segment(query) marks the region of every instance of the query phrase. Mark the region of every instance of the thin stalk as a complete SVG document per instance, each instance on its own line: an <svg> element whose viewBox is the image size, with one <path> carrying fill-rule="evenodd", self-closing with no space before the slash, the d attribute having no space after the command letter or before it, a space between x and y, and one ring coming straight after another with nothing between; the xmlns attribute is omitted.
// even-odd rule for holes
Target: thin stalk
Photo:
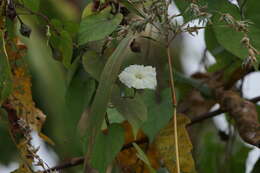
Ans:
<svg viewBox="0 0 260 173"><path fill-rule="evenodd" d="M170 84L172 99L173 111L173 115L174 131L174 135L175 149L176 165L177 169L177 173L181 173L180 170L179 152L178 143L178 139L177 122L177 113L176 109L177 105L176 95L174 82L172 62L172 59L169 46L169 42L167 45L167 50L168 62L170 77Z"/></svg>
<svg viewBox="0 0 260 173"><path fill-rule="evenodd" d="M2 39L3 49L5 56L8 68L11 69L8 57L8 54L6 48L5 38L5 34L2 30Z"/></svg>

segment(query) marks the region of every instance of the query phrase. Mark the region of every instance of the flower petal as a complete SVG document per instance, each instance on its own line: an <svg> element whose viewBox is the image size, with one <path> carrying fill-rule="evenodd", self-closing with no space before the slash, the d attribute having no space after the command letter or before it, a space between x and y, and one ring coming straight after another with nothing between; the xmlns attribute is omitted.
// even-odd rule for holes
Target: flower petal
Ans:
<svg viewBox="0 0 260 173"><path fill-rule="evenodd" d="M124 69L119 75L119 80L128 87L130 88L141 89L156 89L157 84L156 75L156 70L155 68L151 66L137 65L130 65L130 66Z"/></svg>

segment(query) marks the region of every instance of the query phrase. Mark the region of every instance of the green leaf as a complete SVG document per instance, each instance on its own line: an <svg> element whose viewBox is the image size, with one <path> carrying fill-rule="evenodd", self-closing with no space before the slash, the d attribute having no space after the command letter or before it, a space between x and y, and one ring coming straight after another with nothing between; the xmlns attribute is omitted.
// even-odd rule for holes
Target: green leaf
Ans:
<svg viewBox="0 0 260 173"><path fill-rule="evenodd" d="M217 14L213 16L213 30L214 30L217 41L227 50L236 56L242 59L244 59L248 57L248 51L246 47L242 44L241 45L241 41L244 36L245 35L241 32L237 31L233 28L229 26L225 23L223 21L219 21L220 16L221 15ZM232 4L227 1L225 1L220 5L218 10L222 13L228 13L232 16L237 20L241 20L240 12L237 6L236 6ZM259 36L260 31L254 26L249 27L249 32L248 34L251 39L252 42L251 42L254 47L258 49L260 48L260 44L259 41L256 41Z"/></svg>
<svg viewBox="0 0 260 173"><path fill-rule="evenodd" d="M243 145L245 144L239 143L241 144L236 144L236 145L233 149L232 157L231 157L229 162L230 164L230 172L243 173L245 172L246 168L246 162L250 148L249 148Z"/></svg>
<svg viewBox="0 0 260 173"><path fill-rule="evenodd" d="M212 26L208 25L206 28L205 33L205 37L207 48L212 54L216 59L216 63L209 67L208 70L210 72L217 72L215 71L226 69L222 72L224 72L224 77L223 79L227 81L231 79L230 78L234 71L235 70L242 64L242 60L239 59L233 54L228 51L219 44L215 36ZM225 68L228 67L230 68Z"/></svg>
<svg viewBox="0 0 260 173"><path fill-rule="evenodd" d="M108 165L111 164L114 159L116 155L121 149L124 143L124 130L122 126L118 124L111 124L111 125L108 130L108 134L104 134L101 131L97 137L95 145L93 149L93 154L90 162L94 169L95 168L101 173L105 173Z"/></svg>
<svg viewBox="0 0 260 173"><path fill-rule="evenodd" d="M59 35L53 34L51 35L50 39L50 43L53 49L53 54L54 58L58 60L62 60L63 63L66 68L70 68L71 64L71 62L73 51L73 43L72 39L70 35L67 31L63 30L60 33L59 31Z"/></svg>
<svg viewBox="0 0 260 173"><path fill-rule="evenodd" d="M241 43L241 41L244 35L240 32L236 32L234 29L229 27L222 23L221 26L214 26L214 30L216 35L216 37L219 43L226 49L236 56L242 59L245 59L248 55L247 50Z"/></svg>
<svg viewBox="0 0 260 173"><path fill-rule="evenodd" d="M72 37L76 36L77 33L79 29L79 23L78 23L74 21L67 21L63 22L64 27L63 25L64 30L66 30L71 36Z"/></svg>
<svg viewBox="0 0 260 173"><path fill-rule="evenodd" d="M260 106L258 105L256 105L256 109L258 114L259 124L260 122Z"/></svg>
<svg viewBox="0 0 260 173"><path fill-rule="evenodd" d="M89 77L89 76L83 69L79 69L74 76L71 81L66 93L66 102L67 108L69 112L68 116L73 116L73 122L69 122L75 127L80 117L84 110L90 102L95 90L95 81ZM72 120L71 117L70 120Z"/></svg>
<svg viewBox="0 0 260 173"><path fill-rule="evenodd" d="M221 165L220 165L222 158L223 153L224 155L224 148L223 143L219 141L216 135L216 133L205 131L206 134L203 135L201 141L200 140L201 148L198 152L198 161L200 164L198 167L199 172L208 172L217 173L221 172Z"/></svg>
<svg viewBox="0 0 260 173"><path fill-rule="evenodd" d="M102 123L104 118L108 102L109 102L111 96L113 85L116 80L122 63L124 58L125 49L127 48L131 39L129 36L128 37L122 40L115 51L114 52L109 58L103 70L101 75L99 84L91 109L91 121L88 123L95 129L100 129Z"/></svg>
<svg viewBox="0 0 260 173"><path fill-rule="evenodd" d="M6 23L5 21L6 27L7 32L8 30L8 38L11 39L15 39L13 38L17 37L17 26L16 25L11 19L7 18L6 19Z"/></svg>
<svg viewBox="0 0 260 173"><path fill-rule="evenodd" d="M189 7L190 3L189 1L181 0L176 0L174 1L176 5L180 11L181 14L182 12L185 21L189 21L192 20L192 16L188 15L190 14L185 13L186 9Z"/></svg>
<svg viewBox="0 0 260 173"><path fill-rule="evenodd" d="M59 32L63 30L67 31L70 35L72 37L76 36L77 33L79 29L79 23L74 21L62 21L58 19L51 19L51 23L52 27L51 29L55 28ZM53 31L53 34L55 34L55 31Z"/></svg>
<svg viewBox="0 0 260 173"><path fill-rule="evenodd" d="M224 49L218 42L215 35L212 25L207 25L205 31L204 36L205 34L205 39L207 50L208 50L214 55L212 56L216 56L218 53L223 51Z"/></svg>
<svg viewBox="0 0 260 173"><path fill-rule="evenodd" d="M63 25L62 21L61 21L57 19L51 19L51 24L56 30L60 31L64 29L63 26Z"/></svg>
<svg viewBox="0 0 260 173"><path fill-rule="evenodd" d="M92 2L91 2L87 4L84 9L81 16L82 19L90 15L97 13L98 12L94 11L95 4Z"/></svg>
<svg viewBox="0 0 260 173"><path fill-rule="evenodd" d="M120 97L121 93L120 94L119 88L115 87L113 94L112 98L112 102L118 111L120 113L128 120L132 127L134 135L136 135L138 131L141 126L147 119L147 108L145 104L139 94L136 93L134 98L126 98Z"/></svg>
<svg viewBox="0 0 260 173"><path fill-rule="evenodd" d="M221 21L219 21L220 15L219 16L218 14L213 17L213 24L214 22L213 29L214 31L217 39L220 44L226 49L238 57L242 58L243 59L247 57L247 50L241 43L241 41L244 35L242 32L238 32L233 28L232 28L225 23ZM240 14L238 8L234 5L231 4L227 2L226 3L222 3L219 10L223 13L228 13L232 16L237 20L240 20ZM226 8L229 7L228 9Z"/></svg>
<svg viewBox="0 0 260 173"><path fill-rule="evenodd" d="M113 53L109 58L105 66L101 75L99 85L96 91L96 95L95 96L92 104L90 113L90 117L87 123L86 133L87 140L90 145L87 145L91 147L92 147L97 135L101 128L105 115L107 109L107 105L110 99L114 82L116 81L121 65L124 59L125 54L125 50L129 45L130 41L132 40L131 35L128 35L127 37L122 40L116 49ZM87 148L87 154L91 153L91 148ZM88 160L85 161L88 162Z"/></svg>
<svg viewBox="0 0 260 173"><path fill-rule="evenodd" d="M0 145L1 148L3 148L5 149L1 151L0 160L0 164L5 164L7 165L14 160L12 159L16 156L17 152L16 148L17 149L12 140L10 136L10 133L8 119L8 114L4 109L0 108L0 129L1 133L0 138L1 141L5 141L6 142L1 142Z"/></svg>
<svg viewBox="0 0 260 173"><path fill-rule="evenodd" d="M105 59L100 57L96 52L92 51L89 51L85 53L82 59L82 61L85 71L89 73L91 76L97 80L99 80L100 76L105 65L106 60Z"/></svg>
<svg viewBox="0 0 260 173"><path fill-rule="evenodd" d="M212 92L210 88L205 84L204 84L201 82L195 79L188 77L187 77L183 74L177 71L175 71L174 74L174 81L175 79L176 83L185 84L183 85L188 85L200 91L203 95L203 96L207 97L211 97L212 96Z"/></svg>
<svg viewBox="0 0 260 173"><path fill-rule="evenodd" d="M0 104L8 97L12 90L12 76L11 69L9 63L8 57L6 56L4 44L3 46L2 41L3 37L1 36L0 51Z"/></svg>
<svg viewBox="0 0 260 173"><path fill-rule="evenodd" d="M190 7L191 2L186 0L176 0L174 1L179 10L183 17L186 22L193 20L197 18L197 16L194 16L191 12L190 14L190 9L188 12L188 10ZM195 4L199 6L200 7L202 7L206 5L211 4L206 0L198 0ZM218 4L217 2L216 4Z"/></svg>
<svg viewBox="0 0 260 173"><path fill-rule="evenodd" d="M60 33L61 40L60 43L59 48L63 55L63 57L62 61L65 67L69 68L71 64L71 60L73 51L73 44L72 39L68 32L64 30Z"/></svg>
<svg viewBox="0 0 260 173"><path fill-rule="evenodd" d="M110 12L111 8L106 8L99 13L87 16L88 17L83 18L80 24L79 33L79 44L82 45L87 43L91 41L95 41L103 39L107 36L111 34L118 26L121 22L123 18L123 15L119 13L113 16Z"/></svg>
<svg viewBox="0 0 260 173"><path fill-rule="evenodd" d="M214 72L223 68L229 66L237 60L236 56L235 56L229 52L219 44L217 40L213 29L211 25L208 25L205 30L205 39L207 48L216 59L216 63L209 67L208 71L210 72Z"/></svg>
<svg viewBox="0 0 260 173"><path fill-rule="evenodd" d="M147 106L148 113L148 117L147 121L143 124L142 129L147 136L149 137L150 141L153 141L156 136L161 129L167 125L173 114L173 108L171 103L170 90L164 90L162 94L161 102L157 102L155 92L151 91L145 91L144 96L143 94L144 101Z"/></svg>
<svg viewBox="0 0 260 173"><path fill-rule="evenodd" d="M39 9L40 4L40 0L22 0L22 1L26 7L33 11L38 11Z"/></svg>
<svg viewBox="0 0 260 173"><path fill-rule="evenodd" d="M224 141L219 139L222 138L218 134L215 128L214 128L209 123L206 128L205 125L198 133L199 142L197 148L197 160L199 164L198 167L199 172L211 172L213 173L226 172L244 173L245 171L246 160L248 155L249 148L242 143L238 138L238 136L235 137L230 135L229 137L233 137L233 139L228 139L233 141L233 145L230 149L226 145L228 141Z"/></svg>
<svg viewBox="0 0 260 173"><path fill-rule="evenodd" d="M259 11L260 7L260 2L257 0L245 0L247 1L244 6L243 8L244 14L246 19L248 19L253 22L256 26L256 27L260 28L260 15Z"/></svg>
<svg viewBox="0 0 260 173"><path fill-rule="evenodd" d="M67 85L71 85L70 84L74 76L79 69L79 68L83 67L79 65L81 65L80 62L81 57L79 55L73 62L67 72L67 76L66 81Z"/></svg>
<svg viewBox="0 0 260 173"><path fill-rule="evenodd" d="M110 123L121 123L126 120L125 119L119 112L118 112L116 108L108 108L107 111L108 118Z"/></svg>
<svg viewBox="0 0 260 173"><path fill-rule="evenodd" d="M258 39L260 36L260 27L257 28L253 26L251 28L250 26L249 33L249 37L251 41L251 43L258 51L259 53L260 49L260 39ZM260 60L260 56L258 53L257 57L258 61Z"/></svg>

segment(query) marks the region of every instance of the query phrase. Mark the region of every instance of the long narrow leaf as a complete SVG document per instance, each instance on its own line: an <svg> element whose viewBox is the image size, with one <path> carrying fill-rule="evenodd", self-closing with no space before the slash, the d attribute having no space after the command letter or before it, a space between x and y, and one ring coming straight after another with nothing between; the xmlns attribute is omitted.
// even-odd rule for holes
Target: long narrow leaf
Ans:
<svg viewBox="0 0 260 173"><path fill-rule="evenodd" d="M91 157L93 145L94 145L97 135L99 131L100 130L105 116L107 105L110 99L114 82L115 82L125 55L126 51L125 51L128 46L131 39L132 39L131 36L128 36L122 40L114 52L109 58L104 68L100 78L100 82L91 108L90 116L88 119L86 131L85 136L87 136L88 147L87 149L85 165L87 165L88 161L88 158ZM86 173L86 169L85 167L85 171Z"/></svg>

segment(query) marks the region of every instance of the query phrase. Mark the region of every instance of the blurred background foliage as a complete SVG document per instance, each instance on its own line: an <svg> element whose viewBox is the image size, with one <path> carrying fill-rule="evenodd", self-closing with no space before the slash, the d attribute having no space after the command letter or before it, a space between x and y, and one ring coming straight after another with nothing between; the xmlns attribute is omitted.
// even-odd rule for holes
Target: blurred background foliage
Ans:
<svg viewBox="0 0 260 173"><path fill-rule="evenodd" d="M37 106L47 115L47 120L42 131L54 141L55 145L51 146L58 155L61 160L65 160L68 158L84 155L79 137L76 132L77 130L77 124L80 118L82 112L88 103L91 96L84 94L86 90L94 90L96 86L96 82L90 79L83 66L78 68L77 60L74 60L73 66L68 70L59 62L52 58L52 51L48 45L43 27L45 22L42 18L34 16L21 16L32 29L32 33L30 39L23 38L23 42L27 45L29 49L27 59L30 69L33 85L33 96ZM196 141L193 153L197 166L198 172L205 173L245 173L245 161L248 155L250 149L246 146L242 144L235 131L227 137L217 130L211 120L208 120L193 126L196 131ZM69 33L73 35L73 31L80 21L81 13L84 8L91 0L40 0L39 12L43 13L53 20L54 25L61 25L54 20L60 21L63 25L67 23L70 31ZM1 150L0 159L0 164L7 164L17 160L17 151L10 138L6 126L5 121L0 121L0 146ZM215 49L219 44L214 34L209 26L206 30L206 43L209 49L216 58L216 64L210 67L209 71L215 71L224 65L230 64L235 56L228 51L222 51L221 54L214 54ZM154 49L149 52L151 59L150 64L155 64L158 62L152 60L158 55L164 54L162 49L153 45ZM189 89L181 83L177 83L177 93L179 97L183 97ZM123 67L140 61L140 57L135 57L126 62ZM180 56L182 47L175 46L173 49L175 56ZM259 160L253 172L254 173L260 172ZM81 169L77 168L64 170L64 172L76 172ZM186 5L177 1L177 4L180 9ZM171 110L163 109L164 113L170 115ZM178 70L182 72L182 67L179 62L177 66ZM153 44L143 41L144 47ZM110 109L111 116L118 113ZM183 37L181 36L176 40L182 41ZM167 109L168 103L162 103ZM135 56L130 53L129 57ZM260 2L253 1L259 5ZM237 67L239 65L234 65L233 68ZM225 36L229 39L231 36ZM70 100L69 104L66 100ZM215 1L216 5L219 2ZM165 74L165 71L160 72Z"/></svg>

